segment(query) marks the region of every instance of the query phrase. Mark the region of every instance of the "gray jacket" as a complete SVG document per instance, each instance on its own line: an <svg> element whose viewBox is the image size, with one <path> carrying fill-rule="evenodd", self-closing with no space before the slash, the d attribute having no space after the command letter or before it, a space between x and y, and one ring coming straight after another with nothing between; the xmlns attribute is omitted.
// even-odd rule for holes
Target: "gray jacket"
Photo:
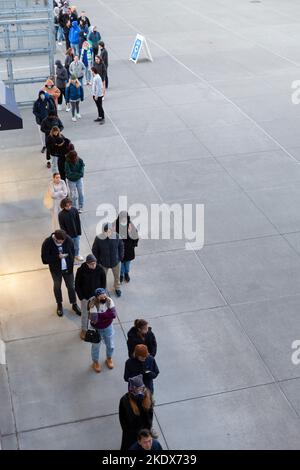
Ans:
<svg viewBox="0 0 300 470"><path fill-rule="evenodd" d="M68 80L68 74L66 68L62 65L57 65L56 72L56 86L59 88L65 88Z"/></svg>
<svg viewBox="0 0 300 470"><path fill-rule="evenodd" d="M77 65L74 61L70 64L69 71L71 75L75 74L78 79L83 77L85 72L85 67L83 63L79 60L77 63Z"/></svg>

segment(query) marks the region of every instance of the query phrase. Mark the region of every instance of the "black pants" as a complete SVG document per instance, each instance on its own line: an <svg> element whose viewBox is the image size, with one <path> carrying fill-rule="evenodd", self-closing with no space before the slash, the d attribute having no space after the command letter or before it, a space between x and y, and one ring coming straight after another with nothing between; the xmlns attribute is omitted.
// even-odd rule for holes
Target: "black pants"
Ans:
<svg viewBox="0 0 300 470"><path fill-rule="evenodd" d="M103 118L103 119L105 118L104 111L102 105L102 97L98 97L96 101L96 98L95 101L97 108L98 112L98 116L99 118Z"/></svg>
<svg viewBox="0 0 300 470"><path fill-rule="evenodd" d="M109 84L108 78L108 74L106 72L105 82L105 86L107 90L108 87L108 82Z"/></svg>
<svg viewBox="0 0 300 470"><path fill-rule="evenodd" d="M61 288L62 280L63 278L68 291L69 300L71 304L77 303L76 302L76 297L73 271L71 274L67 271L62 271L58 273L50 271L53 279L54 284L53 288L56 301L57 304L62 303L62 293Z"/></svg>
<svg viewBox="0 0 300 470"><path fill-rule="evenodd" d="M45 137L46 153L46 159L48 162L51 158L50 147L48 143L48 141L49 133L47 136L47 133Z"/></svg>
<svg viewBox="0 0 300 470"><path fill-rule="evenodd" d="M61 93L58 99L58 103L60 106L63 102L63 97L65 97L65 88L59 88L59 89Z"/></svg>
<svg viewBox="0 0 300 470"><path fill-rule="evenodd" d="M95 62L95 58L98 54L99 50L99 46L95 47L93 45L92 49L93 49L94 60Z"/></svg>

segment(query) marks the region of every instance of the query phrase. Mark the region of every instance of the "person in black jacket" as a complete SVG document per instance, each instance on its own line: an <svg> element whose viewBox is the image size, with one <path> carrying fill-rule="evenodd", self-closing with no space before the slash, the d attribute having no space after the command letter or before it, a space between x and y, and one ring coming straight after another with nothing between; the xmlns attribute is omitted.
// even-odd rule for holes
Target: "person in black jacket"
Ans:
<svg viewBox="0 0 300 470"><path fill-rule="evenodd" d="M105 86L106 90L108 87L108 53L106 48L105 47L105 43L102 41L101 40L99 44L100 48L100 55L104 63L106 69Z"/></svg>
<svg viewBox="0 0 300 470"><path fill-rule="evenodd" d="M94 64L93 65L96 69L101 78L102 82L105 83L106 75L106 68L104 63L102 59L98 54L95 58Z"/></svg>
<svg viewBox="0 0 300 470"><path fill-rule="evenodd" d="M57 160L58 171L61 175L61 179L66 180L65 168L66 156L71 150L74 150L74 147L70 140L63 135L60 131L58 127L54 126L50 132L50 134L47 140L47 144L50 154L52 157L52 167L53 165L52 171L55 172L55 160Z"/></svg>
<svg viewBox="0 0 300 470"><path fill-rule="evenodd" d="M39 91L38 99L34 102L33 109L33 113L35 117L39 132L42 144L42 148L41 152L44 153L45 149L46 149L45 138L41 132L41 124L43 120L47 117L50 111L56 112L56 108L55 103L51 96L47 94L43 91Z"/></svg>
<svg viewBox="0 0 300 470"><path fill-rule="evenodd" d="M54 293L57 305L57 315L61 317L63 314L62 297L61 284L63 278L67 288L70 302L75 313L80 316L81 313L76 301L76 295L74 287L74 278L73 274L74 258L74 244L71 238L62 230L57 230L44 240L41 251L41 256L43 264L48 264L49 268L54 284Z"/></svg>
<svg viewBox="0 0 300 470"><path fill-rule="evenodd" d="M62 110L63 97L65 97L66 86L68 81L68 74L67 69L63 65L60 60L56 60L55 64L56 66L56 85L57 87L60 91L61 92L58 98L58 111Z"/></svg>
<svg viewBox="0 0 300 470"><path fill-rule="evenodd" d="M97 262L102 265L106 274L111 268L114 276L114 286L116 294L119 298L121 296L120 283L120 263L123 258L124 254L124 247L123 242L117 233L112 230L112 224L106 224L103 228L102 234L96 236L92 248L92 252L97 259Z"/></svg>
<svg viewBox="0 0 300 470"><path fill-rule="evenodd" d="M143 381L145 385L151 392L153 394L154 390L153 385L153 380L158 376L159 372L155 359L149 354L147 346L143 344L136 345L134 350L133 357L130 358L125 362L124 380L128 382L130 378L140 374L143 376Z"/></svg>
<svg viewBox="0 0 300 470"><path fill-rule="evenodd" d="M51 156L50 155L50 151L48 145L48 138L51 130L54 126L58 127L61 132L64 128L64 127L61 121L58 117L56 111L49 111L48 116L44 118L41 124L41 130L45 135L45 142L47 150L46 155L47 163L47 167L50 168L51 166L50 160Z"/></svg>
<svg viewBox="0 0 300 470"><path fill-rule="evenodd" d="M151 430L153 421L153 407L154 405L152 396L149 390L145 386L143 382L142 375L138 375L129 379L129 392L124 395L120 400L119 407L119 419L122 430L122 438L121 451L127 451L136 441L138 432L144 428Z"/></svg>
<svg viewBox="0 0 300 470"><path fill-rule="evenodd" d="M148 322L142 319L136 319L133 327L129 331L127 335L127 341L128 353L129 357L133 357L135 346L139 344L143 344L147 346L149 353L152 357L155 357L157 350L157 344L155 336L152 331L151 327L148 326Z"/></svg>
<svg viewBox="0 0 300 470"><path fill-rule="evenodd" d="M130 282L130 276L129 276L131 261L135 259L135 248L137 247L139 239L137 229L130 220L129 214L125 211L121 211L115 223L115 229L122 239L124 244L124 256L121 263L120 280L121 284L125 278L125 282Z"/></svg>
<svg viewBox="0 0 300 470"><path fill-rule="evenodd" d="M77 295L81 302L81 310L82 314L81 319L81 327L80 338L84 340L87 329L88 321L88 310L87 308L89 299L93 297L95 292L97 288L106 288L106 275L102 267L98 264L96 259L94 255L90 254L86 257L86 262L84 263L78 268L75 279L75 288Z"/></svg>
<svg viewBox="0 0 300 470"><path fill-rule="evenodd" d="M75 259L80 262L83 261L83 257L79 254L80 252L80 247L81 225L80 218L78 210L74 207L72 207L72 201L68 196L61 201L60 206L62 210L59 213L58 217L60 228L66 232L72 239L74 244L75 255Z"/></svg>

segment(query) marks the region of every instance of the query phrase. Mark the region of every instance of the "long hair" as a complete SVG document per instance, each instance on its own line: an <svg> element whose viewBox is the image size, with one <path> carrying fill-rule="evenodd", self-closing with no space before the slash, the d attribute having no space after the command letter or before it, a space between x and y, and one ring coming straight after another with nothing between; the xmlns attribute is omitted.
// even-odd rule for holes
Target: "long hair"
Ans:
<svg viewBox="0 0 300 470"><path fill-rule="evenodd" d="M54 126L51 130L49 135L52 137L54 137L54 133L54 132L58 132L58 136L55 136L56 137L60 137L61 135L59 128L56 126Z"/></svg>
<svg viewBox="0 0 300 470"><path fill-rule="evenodd" d="M144 337L146 336L142 334L140 330L144 327L148 325L148 322L146 320L142 319L136 319L134 323L134 327L135 327L137 331L137 335L142 339L146 338Z"/></svg>
<svg viewBox="0 0 300 470"><path fill-rule="evenodd" d="M151 393L147 388L145 394L143 401L142 402L142 407L145 409L143 410L149 411L152 407L153 409L154 401ZM133 395L129 392L129 402L132 410L135 415L138 416L140 415L140 411L135 400Z"/></svg>
<svg viewBox="0 0 300 470"><path fill-rule="evenodd" d="M76 151L75 150L71 150L66 156L67 161L72 164L75 164L78 158L79 158Z"/></svg>

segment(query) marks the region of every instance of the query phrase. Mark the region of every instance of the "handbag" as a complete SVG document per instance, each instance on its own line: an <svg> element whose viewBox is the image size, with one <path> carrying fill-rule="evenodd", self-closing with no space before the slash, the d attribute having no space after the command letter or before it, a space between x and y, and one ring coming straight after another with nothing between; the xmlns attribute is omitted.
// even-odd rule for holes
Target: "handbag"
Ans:
<svg viewBox="0 0 300 470"><path fill-rule="evenodd" d="M44 197L44 202L43 200L44 206L45 208L50 210L51 209L53 208L53 198L51 196L49 189L45 192Z"/></svg>
<svg viewBox="0 0 300 470"><path fill-rule="evenodd" d="M100 343L100 339L101 340L99 331L97 329L91 328L89 330L90 319L90 315L88 315L88 320L87 329L84 340L86 342L94 343L95 344Z"/></svg>

